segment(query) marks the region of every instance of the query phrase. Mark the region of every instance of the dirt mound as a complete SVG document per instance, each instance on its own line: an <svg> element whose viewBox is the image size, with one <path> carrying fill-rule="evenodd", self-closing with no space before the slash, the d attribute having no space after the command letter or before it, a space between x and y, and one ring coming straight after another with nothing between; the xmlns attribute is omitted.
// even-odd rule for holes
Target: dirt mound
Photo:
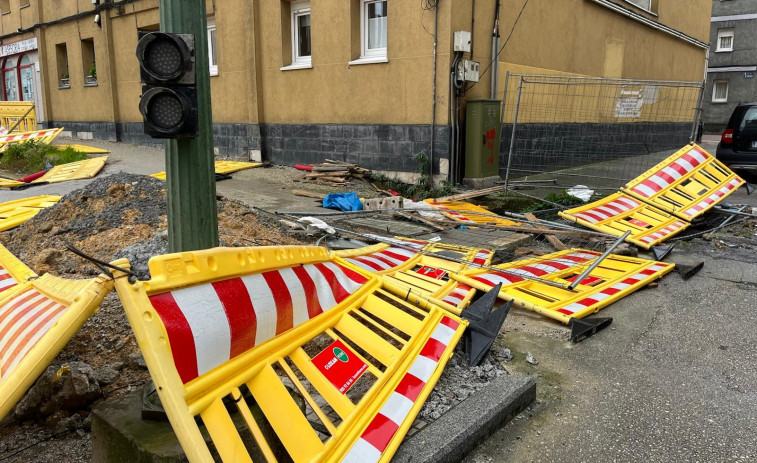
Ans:
<svg viewBox="0 0 757 463"><path fill-rule="evenodd" d="M138 271L145 273L147 260L153 255L165 253L167 241L166 197L165 182L148 176L119 173L98 179L81 189L68 193L58 204L42 211L26 223L0 237L8 249L39 274L50 273L63 276L99 274L95 267L65 249L65 244L70 243L97 258L108 261L120 257L128 257ZM298 240L285 235L284 231L266 217L259 217L251 208L240 202L225 199L218 202L219 234L223 246L239 246L301 244Z"/></svg>

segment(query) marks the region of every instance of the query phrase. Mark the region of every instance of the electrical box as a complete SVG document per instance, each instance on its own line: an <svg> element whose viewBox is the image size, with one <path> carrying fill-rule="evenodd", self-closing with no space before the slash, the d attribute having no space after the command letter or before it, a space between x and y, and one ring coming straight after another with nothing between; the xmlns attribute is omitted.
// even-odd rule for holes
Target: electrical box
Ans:
<svg viewBox="0 0 757 463"><path fill-rule="evenodd" d="M479 82L479 69L480 65L479 62L472 61L468 60L462 60L458 63L457 72L457 81L475 82Z"/></svg>
<svg viewBox="0 0 757 463"><path fill-rule="evenodd" d="M500 100L476 99L467 101L466 118L465 178L481 178L499 176L500 140L500 132L501 128L500 119Z"/></svg>
<svg viewBox="0 0 757 463"><path fill-rule="evenodd" d="M455 31L453 37L453 50L456 52L465 52L470 53L471 47L471 33L467 31Z"/></svg>

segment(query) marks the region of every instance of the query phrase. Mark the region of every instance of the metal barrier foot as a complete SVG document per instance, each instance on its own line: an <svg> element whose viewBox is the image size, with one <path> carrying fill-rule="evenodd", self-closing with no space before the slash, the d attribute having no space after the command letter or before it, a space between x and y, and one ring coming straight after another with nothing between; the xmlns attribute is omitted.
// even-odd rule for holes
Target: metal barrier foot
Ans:
<svg viewBox="0 0 757 463"><path fill-rule="evenodd" d="M687 280L692 277L702 269L704 265L704 261L693 264L676 264L675 269L679 274L683 280Z"/></svg>
<svg viewBox="0 0 757 463"><path fill-rule="evenodd" d="M612 323L613 318L609 317L602 317L600 318L595 318L583 319L571 318L569 325L571 328L571 335L570 337L571 341L575 343L580 342L587 338L592 336L607 327Z"/></svg>
<svg viewBox="0 0 757 463"><path fill-rule="evenodd" d="M662 261L674 248L675 244L660 244L662 245L653 246L651 249L657 261Z"/></svg>
<svg viewBox="0 0 757 463"><path fill-rule="evenodd" d="M749 183L746 183L746 190L748 195L751 195L757 188L753 185Z"/></svg>
<svg viewBox="0 0 757 463"><path fill-rule="evenodd" d="M508 301L505 305L492 312L493 307L499 294L502 284L500 283L464 310L461 315L470 322L465 337L465 346L469 356L469 366L474 367L479 365L491 347L498 334L511 307L513 301Z"/></svg>

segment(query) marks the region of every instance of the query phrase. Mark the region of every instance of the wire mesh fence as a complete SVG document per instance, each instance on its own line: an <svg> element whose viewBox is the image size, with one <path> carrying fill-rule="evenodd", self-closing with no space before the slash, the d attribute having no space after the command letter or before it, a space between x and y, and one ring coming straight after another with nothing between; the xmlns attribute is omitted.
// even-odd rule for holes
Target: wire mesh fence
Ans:
<svg viewBox="0 0 757 463"><path fill-rule="evenodd" d="M560 188L580 184L599 189L615 189L648 169L688 143L696 134L699 102L702 87L700 82L684 82L509 74L506 79L502 117L501 176L508 182L522 180L549 180L539 188Z"/></svg>

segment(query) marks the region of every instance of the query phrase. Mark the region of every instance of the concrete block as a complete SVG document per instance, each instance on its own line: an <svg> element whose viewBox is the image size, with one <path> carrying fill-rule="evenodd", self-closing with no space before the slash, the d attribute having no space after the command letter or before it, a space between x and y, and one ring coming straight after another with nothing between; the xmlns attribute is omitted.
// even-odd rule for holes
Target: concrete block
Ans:
<svg viewBox="0 0 757 463"><path fill-rule="evenodd" d="M495 182L503 180L498 176L485 177L481 178L463 178L463 184L470 187L474 189L480 189L489 188L495 186Z"/></svg>
<svg viewBox="0 0 757 463"><path fill-rule="evenodd" d="M403 198L398 196L399 197L385 197L381 198L367 199L363 201L363 206L365 210L392 209L403 208Z"/></svg>

